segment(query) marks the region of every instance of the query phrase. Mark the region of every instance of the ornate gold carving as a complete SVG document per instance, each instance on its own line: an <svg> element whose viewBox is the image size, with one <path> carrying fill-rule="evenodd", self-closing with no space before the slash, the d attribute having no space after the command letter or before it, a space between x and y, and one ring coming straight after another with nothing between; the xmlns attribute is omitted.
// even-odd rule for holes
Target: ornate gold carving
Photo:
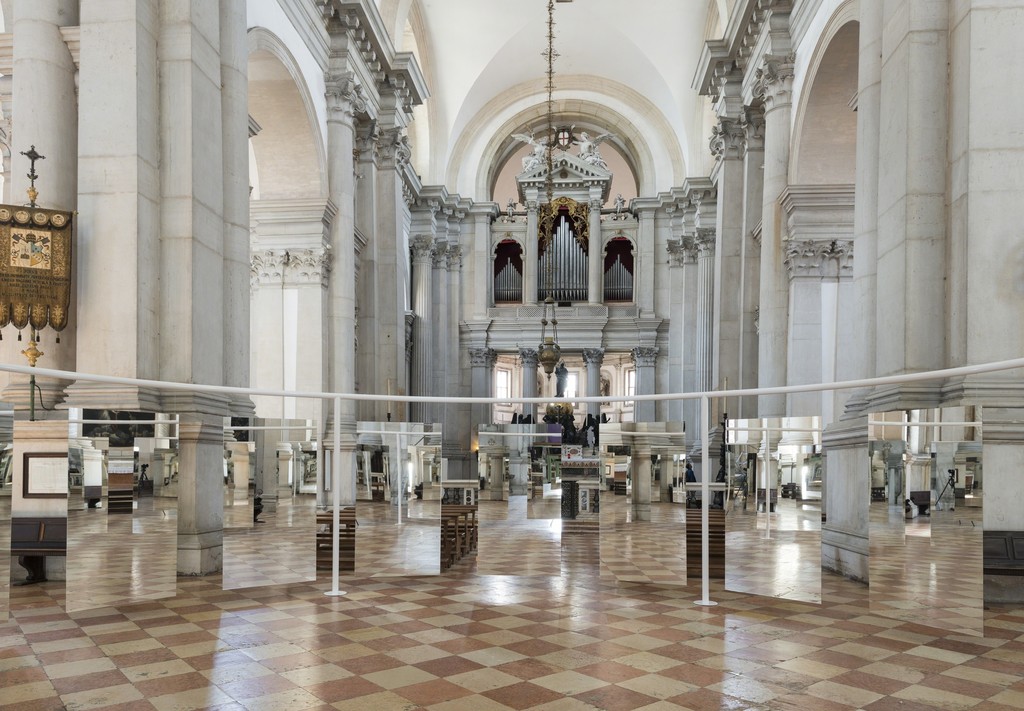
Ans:
<svg viewBox="0 0 1024 711"><path fill-rule="evenodd" d="M556 218L563 209L567 211L569 219L572 221L573 229L577 242L584 251L589 251L589 205L584 202L578 202L566 196L561 196L553 200L548 204L541 205L539 211L539 255L543 255L548 245L553 238Z"/></svg>

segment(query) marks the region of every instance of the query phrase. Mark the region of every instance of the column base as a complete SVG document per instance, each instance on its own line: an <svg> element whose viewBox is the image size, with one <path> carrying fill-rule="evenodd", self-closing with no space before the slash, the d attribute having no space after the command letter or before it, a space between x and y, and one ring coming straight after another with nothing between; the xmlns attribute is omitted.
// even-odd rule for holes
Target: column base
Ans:
<svg viewBox="0 0 1024 711"><path fill-rule="evenodd" d="M154 389L136 386L107 384L84 381L76 381L66 388L66 405L70 407L93 409L113 409L140 412L161 412L160 401L160 392Z"/></svg>
<svg viewBox="0 0 1024 711"><path fill-rule="evenodd" d="M177 575L182 576L201 576L221 572L223 564L223 541L222 530L203 534L178 534L178 552Z"/></svg>
<svg viewBox="0 0 1024 711"><path fill-rule="evenodd" d="M651 521L651 503L634 502L633 505L632 512L634 521L642 521L647 522Z"/></svg>

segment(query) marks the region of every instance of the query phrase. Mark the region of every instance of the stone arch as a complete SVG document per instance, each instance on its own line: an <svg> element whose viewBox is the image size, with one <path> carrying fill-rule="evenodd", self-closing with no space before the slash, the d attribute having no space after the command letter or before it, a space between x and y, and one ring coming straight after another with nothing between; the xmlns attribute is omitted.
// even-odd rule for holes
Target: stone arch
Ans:
<svg viewBox="0 0 1024 711"><path fill-rule="evenodd" d="M641 195L651 195L683 181L685 177L685 161L674 130L657 107L631 88L588 76L561 77L561 89L555 95L554 110L557 121L598 126L616 134L615 146L629 160ZM489 196L497 171L518 148L511 135L524 127L543 124L547 112L541 80L518 85L487 104L466 127L455 143L448 164L446 184L456 186L457 191L476 196ZM572 99L558 95L571 93Z"/></svg>
<svg viewBox="0 0 1024 711"><path fill-rule="evenodd" d="M810 60L795 117L789 175L790 184L851 184L855 181L856 137L856 123L855 101L858 85L859 29L857 0L848 0L837 9L826 24Z"/></svg>
<svg viewBox="0 0 1024 711"><path fill-rule="evenodd" d="M320 131L314 102L296 60L281 40L263 26L249 29L248 41L249 113L260 129L250 143L250 154L254 161L259 189L258 197L262 199L291 199L327 196L326 148Z"/></svg>

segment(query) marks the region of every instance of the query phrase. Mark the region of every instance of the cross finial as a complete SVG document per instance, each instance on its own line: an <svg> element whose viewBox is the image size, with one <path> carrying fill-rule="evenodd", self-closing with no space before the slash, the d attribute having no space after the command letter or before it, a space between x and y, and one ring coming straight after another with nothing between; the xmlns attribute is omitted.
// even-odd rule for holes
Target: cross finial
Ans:
<svg viewBox="0 0 1024 711"><path fill-rule="evenodd" d="M28 151L21 151L21 155L26 156L30 161L30 170L27 176L30 180L30 187L26 190L30 199L30 207L35 208L36 206L35 201L38 194L33 182L39 177L35 170L35 165L36 161L45 159L45 157L37 152L33 143Z"/></svg>

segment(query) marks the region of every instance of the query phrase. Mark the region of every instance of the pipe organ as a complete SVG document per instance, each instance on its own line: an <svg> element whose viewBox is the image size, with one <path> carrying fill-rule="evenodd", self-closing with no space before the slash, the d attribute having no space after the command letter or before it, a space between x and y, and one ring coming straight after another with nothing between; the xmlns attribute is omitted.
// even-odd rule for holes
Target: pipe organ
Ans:
<svg viewBox="0 0 1024 711"><path fill-rule="evenodd" d="M621 255L616 255L614 263L604 272L604 301L633 301L633 275L621 261Z"/></svg>
<svg viewBox="0 0 1024 711"><path fill-rule="evenodd" d="M513 303L522 301L522 275L510 259L495 277L494 284L494 298L496 303Z"/></svg>
<svg viewBox="0 0 1024 711"><path fill-rule="evenodd" d="M538 300L544 300L550 295L555 302L587 301L588 295L588 254L574 233L570 219L563 217L556 222L554 233L543 249L538 266Z"/></svg>

